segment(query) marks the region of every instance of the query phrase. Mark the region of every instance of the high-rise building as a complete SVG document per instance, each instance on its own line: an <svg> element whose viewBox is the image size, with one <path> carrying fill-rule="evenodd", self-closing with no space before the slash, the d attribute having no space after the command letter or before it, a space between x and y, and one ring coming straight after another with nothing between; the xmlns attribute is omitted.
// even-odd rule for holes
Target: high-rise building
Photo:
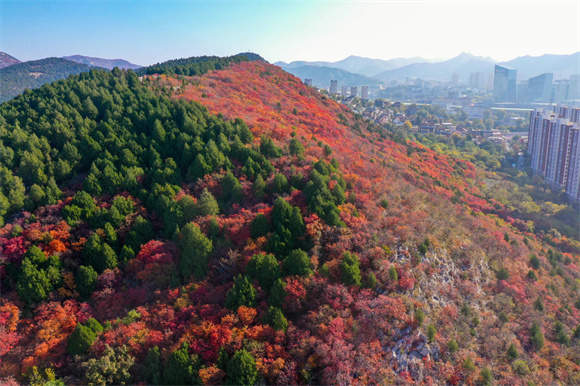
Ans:
<svg viewBox="0 0 580 386"><path fill-rule="evenodd" d="M580 108L572 108L565 106L558 106L552 111L537 109L531 113L528 137L528 152L531 158L531 167L534 172L543 176L552 186L564 189L570 198L580 202Z"/></svg>
<svg viewBox="0 0 580 386"><path fill-rule="evenodd" d="M304 80L304 84L308 86L312 87L312 79L310 78L305 78Z"/></svg>
<svg viewBox="0 0 580 386"><path fill-rule="evenodd" d="M329 90L330 94L337 94L338 92L338 84L337 80L331 80L330 83L330 88Z"/></svg>
<svg viewBox="0 0 580 386"><path fill-rule="evenodd" d="M451 81L454 84L458 84L459 82L459 74L455 72L452 74Z"/></svg>
<svg viewBox="0 0 580 386"><path fill-rule="evenodd" d="M368 86L361 86L361 99L368 99Z"/></svg>
<svg viewBox="0 0 580 386"><path fill-rule="evenodd" d="M350 89L350 96L352 97L356 97L358 94L357 86L351 86Z"/></svg>
<svg viewBox="0 0 580 386"><path fill-rule="evenodd" d="M486 88L485 79L485 74L481 72L472 72L474 73L470 73L469 81L469 85L471 88L478 89L484 89Z"/></svg>
<svg viewBox="0 0 580 386"><path fill-rule="evenodd" d="M569 99L570 84L570 80L560 79L562 80L557 80L553 82L552 89L552 94L551 101L557 103L565 101Z"/></svg>
<svg viewBox="0 0 580 386"><path fill-rule="evenodd" d="M534 102L540 101L541 102L548 102L551 100L553 73L545 73L540 75L530 78L527 83L527 100Z"/></svg>
<svg viewBox="0 0 580 386"><path fill-rule="evenodd" d="M517 87L517 103L521 103L529 101L528 88L528 84L527 80L522 82L518 82Z"/></svg>
<svg viewBox="0 0 580 386"><path fill-rule="evenodd" d="M341 89L341 95L344 97L346 97L348 92L348 87L346 86L342 86Z"/></svg>
<svg viewBox="0 0 580 386"><path fill-rule="evenodd" d="M517 99L516 97L517 91L516 81L517 79L517 71L514 69L499 65L495 65L494 78L494 98L496 102L508 102L515 103Z"/></svg>
<svg viewBox="0 0 580 386"><path fill-rule="evenodd" d="M568 93L568 98L572 100L576 100L580 99L580 74L575 74L570 76L570 83Z"/></svg>

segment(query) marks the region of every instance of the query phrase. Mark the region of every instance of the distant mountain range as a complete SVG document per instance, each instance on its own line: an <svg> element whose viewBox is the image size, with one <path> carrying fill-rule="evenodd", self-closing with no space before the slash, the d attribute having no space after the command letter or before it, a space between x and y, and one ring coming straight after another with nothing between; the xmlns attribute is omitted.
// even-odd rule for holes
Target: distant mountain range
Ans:
<svg viewBox="0 0 580 386"><path fill-rule="evenodd" d="M105 59L101 58L84 56L80 55L75 55L71 56L66 56L62 58L68 60L75 62L88 65L94 67L98 67L108 69L112 69L116 67L123 69L131 69L133 70L141 68L142 66L134 64L122 59Z"/></svg>
<svg viewBox="0 0 580 386"><path fill-rule="evenodd" d="M425 80L450 81L456 73L460 80L468 80L471 73L476 72L492 73L495 62L490 58L479 57L467 53L463 53L455 57L445 61L432 63L414 63L394 69L385 71L375 76L376 78L385 82L393 80L403 80L406 78L420 78Z"/></svg>
<svg viewBox="0 0 580 386"><path fill-rule="evenodd" d="M420 78L425 80L450 81L456 74L460 82L467 82L471 73L480 72L491 75L496 61L490 58L475 56L468 53L463 53L455 57L444 61L431 61L420 57L406 58L398 58L387 60L368 58L353 55L337 62L319 61L294 61L289 63L281 62L274 63L301 79L311 78L315 87L328 88L331 79L337 79L339 87L367 85L372 88L394 80L400 81L409 78ZM43 84L98 67L108 69L117 68L138 70L142 67L122 59L108 59L76 55L25 62L21 62L7 53L0 52L0 102L7 100L19 94L25 89L37 88ZM568 78L573 74L580 74L580 52L568 55L560 55L524 56L498 63L518 70L518 80L523 80L547 72L554 72L554 79Z"/></svg>
<svg viewBox="0 0 580 386"><path fill-rule="evenodd" d="M540 56L524 56L516 58L506 62L500 63L518 70L518 79L524 80L543 73L550 72L554 74L554 79L568 78L574 74L580 74L580 52L568 55L559 55L547 54Z"/></svg>
<svg viewBox="0 0 580 386"><path fill-rule="evenodd" d="M83 72L89 71L92 67L60 58L47 58L45 59L17 63L0 69L0 102L8 100L20 94L26 89L32 89L37 88L47 83L65 78L72 74L77 74Z"/></svg>
<svg viewBox="0 0 580 386"><path fill-rule="evenodd" d="M10 66L14 64L20 63L20 61L19 60L4 52L0 52L0 69L3 68Z"/></svg>
<svg viewBox="0 0 580 386"><path fill-rule="evenodd" d="M580 73L580 52L568 55L544 55L535 57L529 56L518 57L512 60L499 63L490 58L477 56L467 53L463 53L453 58L443 61L431 61L420 58L400 58L388 60L373 59L356 56L350 56L340 61L334 62L321 62L295 61L290 63L280 62L274 63L287 71L301 78L312 78L315 86L327 88L331 79L337 79L340 85L357 85L370 84L371 80L386 83L393 80L404 80L408 78L420 78L425 80L444 81L450 81L456 73L459 82L467 82L471 73L481 72L492 75L495 63L518 69L518 79L523 80L547 72L554 72L554 79L569 78L570 75ZM366 78L357 78L359 75Z"/></svg>
<svg viewBox="0 0 580 386"><path fill-rule="evenodd" d="M382 72L407 65L412 63L421 62L426 62L429 60L417 57L413 58L396 58L388 60L376 59L352 55L340 61L332 62L328 62L320 61L316 62L300 61L294 61L289 63L281 62L274 63L286 70L306 66L313 66L335 68L368 77L372 77Z"/></svg>
<svg viewBox="0 0 580 386"><path fill-rule="evenodd" d="M142 67L122 59L107 59L78 55L68 56L61 58L47 58L33 61L21 62L17 59L6 53L0 51L0 102L8 100L20 94L26 89L33 89L41 86L46 83L65 78L73 74L88 71L92 68L112 69L116 67L123 69L130 69L135 70Z"/></svg>
<svg viewBox="0 0 580 386"><path fill-rule="evenodd" d="M313 79L313 86L321 88L328 88L331 79L337 80L340 86L356 86L367 85L371 87L378 87L380 81L376 79L357 74L336 68L312 65L303 65L290 68L284 68L285 70L302 79L308 78Z"/></svg>

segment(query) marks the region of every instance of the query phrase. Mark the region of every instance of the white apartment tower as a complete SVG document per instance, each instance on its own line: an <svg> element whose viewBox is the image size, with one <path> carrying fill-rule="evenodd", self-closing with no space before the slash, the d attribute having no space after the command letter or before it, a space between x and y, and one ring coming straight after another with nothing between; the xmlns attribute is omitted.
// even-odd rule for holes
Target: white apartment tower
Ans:
<svg viewBox="0 0 580 386"><path fill-rule="evenodd" d="M553 186L561 188L574 200L580 201L580 108L572 108L565 106L558 106L552 111L537 109L531 113L528 137L528 152L531 158L531 167L534 172L544 176L545 180Z"/></svg>
<svg viewBox="0 0 580 386"><path fill-rule="evenodd" d="M338 84L337 80L331 80L330 82L330 86L329 90L330 94L337 94L338 92Z"/></svg>
<svg viewBox="0 0 580 386"><path fill-rule="evenodd" d="M361 86L361 99L368 99L368 86Z"/></svg>

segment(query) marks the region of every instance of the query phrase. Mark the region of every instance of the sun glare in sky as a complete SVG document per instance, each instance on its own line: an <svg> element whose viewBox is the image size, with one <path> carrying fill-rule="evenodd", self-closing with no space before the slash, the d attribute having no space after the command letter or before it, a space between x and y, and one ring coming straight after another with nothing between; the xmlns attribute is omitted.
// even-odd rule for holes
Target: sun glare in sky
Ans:
<svg viewBox="0 0 580 386"><path fill-rule="evenodd" d="M505 60L524 55L540 55L545 53L566 54L580 50L579 1L516 1L374 0L359 1L311 0L252 1L240 0L162 0L121 1L98 0L77 1L53 0L0 0L0 49L24 60L76 54L105 57L119 57L144 65L173 58L207 54L226 55L244 51L257 52L270 61L311 60L339 60L351 54L385 59L399 57L449 58L463 52Z"/></svg>

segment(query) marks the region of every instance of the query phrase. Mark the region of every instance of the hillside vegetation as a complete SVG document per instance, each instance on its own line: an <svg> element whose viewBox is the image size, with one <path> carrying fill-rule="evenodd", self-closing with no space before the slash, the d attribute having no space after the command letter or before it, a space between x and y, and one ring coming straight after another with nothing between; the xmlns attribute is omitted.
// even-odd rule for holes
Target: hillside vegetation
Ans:
<svg viewBox="0 0 580 386"><path fill-rule="evenodd" d="M91 71L39 88L0 106L0 214L6 223L0 230L2 297L0 301L0 375L4 381L118 384L370 384L385 383L574 384L580 382L578 342L580 311L578 256L558 248L567 241L553 239L553 247L542 242L521 219L513 217L482 190L488 175L467 161L455 159L412 142L397 139L353 115L347 108L323 96L278 67L247 58L189 59L145 70L143 79L130 71Z"/></svg>
<svg viewBox="0 0 580 386"><path fill-rule="evenodd" d="M20 94L27 89L34 89L40 87L41 85L65 78L70 75L88 71L90 67L86 65L59 58L48 58L39 60L17 63L0 69L0 102L6 101Z"/></svg>

